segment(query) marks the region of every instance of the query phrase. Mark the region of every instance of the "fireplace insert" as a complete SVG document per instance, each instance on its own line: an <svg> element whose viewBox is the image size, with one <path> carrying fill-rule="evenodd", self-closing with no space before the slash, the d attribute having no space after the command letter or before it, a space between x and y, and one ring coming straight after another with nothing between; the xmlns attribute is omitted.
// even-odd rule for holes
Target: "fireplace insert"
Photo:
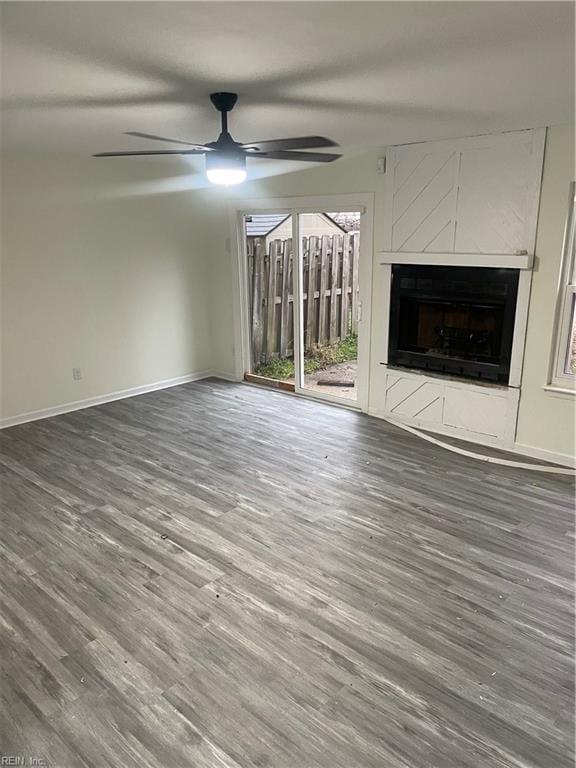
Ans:
<svg viewBox="0 0 576 768"><path fill-rule="evenodd" d="M448 375L504 384L508 384L519 274L518 270L478 267L456 267L413 265L393 265L390 316L389 349L389 364Z"/></svg>

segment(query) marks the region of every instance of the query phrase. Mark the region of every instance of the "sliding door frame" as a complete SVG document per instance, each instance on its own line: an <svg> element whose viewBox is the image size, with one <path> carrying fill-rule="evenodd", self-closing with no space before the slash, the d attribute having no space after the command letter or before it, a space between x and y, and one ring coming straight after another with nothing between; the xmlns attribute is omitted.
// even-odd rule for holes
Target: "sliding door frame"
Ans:
<svg viewBox="0 0 576 768"><path fill-rule="evenodd" d="M234 356L236 377L241 381L246 371L252 370L250 328L248 305L249 294L246 243L244 228L244 217L251 214L266 213L281 213L292 217L293 254L294 262L294 349L296 394L330 402L367 412L369 397L371 325L371 302L372 284L374 195L367 193L279 198L259 198L239 200L232 203L229 210L235 290L233 299L234 331ZM309 390L303 387L302 355L302 317L300 295L302 275L302 261L300 251L299 214L323 211L350 211L361 210L359 265L359 288L361 313L359 318L358 373L357 383L358 397L355 401Z"/></svg>

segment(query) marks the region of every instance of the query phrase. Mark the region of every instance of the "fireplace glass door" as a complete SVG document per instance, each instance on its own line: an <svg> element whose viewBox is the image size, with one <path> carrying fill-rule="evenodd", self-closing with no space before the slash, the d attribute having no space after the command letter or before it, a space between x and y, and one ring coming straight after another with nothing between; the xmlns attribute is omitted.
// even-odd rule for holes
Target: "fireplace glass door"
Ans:
<svg viewBox="0 0 576 768"><path fill-rule="evenodd" d="M414 265L394 265L393 270L390 323L389 364L462 377L480 379L500 383L508 383L518 282L518 270L468 267L442 267Z"/></svg>

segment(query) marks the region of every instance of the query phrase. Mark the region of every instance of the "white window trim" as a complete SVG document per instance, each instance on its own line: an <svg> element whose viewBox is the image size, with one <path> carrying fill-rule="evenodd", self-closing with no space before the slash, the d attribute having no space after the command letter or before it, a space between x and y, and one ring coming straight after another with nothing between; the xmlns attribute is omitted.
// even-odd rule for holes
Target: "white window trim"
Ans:
<svg viewBox="0 0 576 768"><path fill-rule="evenodd" d="M576 182L571 182L570 187L568 212L564 234L561 266L557 293L552 352L549 368L549 377L544 389L553 392L561 392L565 394L576 394L576 375L565 371L573 308L576 294L576 282L572 282L576 268L575 260L576 234Z"/></svg>

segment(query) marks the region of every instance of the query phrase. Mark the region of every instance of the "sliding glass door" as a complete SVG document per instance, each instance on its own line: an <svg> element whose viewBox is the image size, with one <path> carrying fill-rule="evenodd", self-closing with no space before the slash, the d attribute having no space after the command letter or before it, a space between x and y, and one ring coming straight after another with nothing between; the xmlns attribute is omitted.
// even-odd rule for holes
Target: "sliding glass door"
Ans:
<svg viewBox="0 0 576 768"><path fill-rule="evenodd" d="M368 339L362 318L362 304L365 280L361 246L363 211L361 206L337 209L320 207L303 211L254 209L241 215L244 268L244 313L245 321L244 350L244 372L247 380L297 392L304 395L365 408L366 400Z"/></svg>

